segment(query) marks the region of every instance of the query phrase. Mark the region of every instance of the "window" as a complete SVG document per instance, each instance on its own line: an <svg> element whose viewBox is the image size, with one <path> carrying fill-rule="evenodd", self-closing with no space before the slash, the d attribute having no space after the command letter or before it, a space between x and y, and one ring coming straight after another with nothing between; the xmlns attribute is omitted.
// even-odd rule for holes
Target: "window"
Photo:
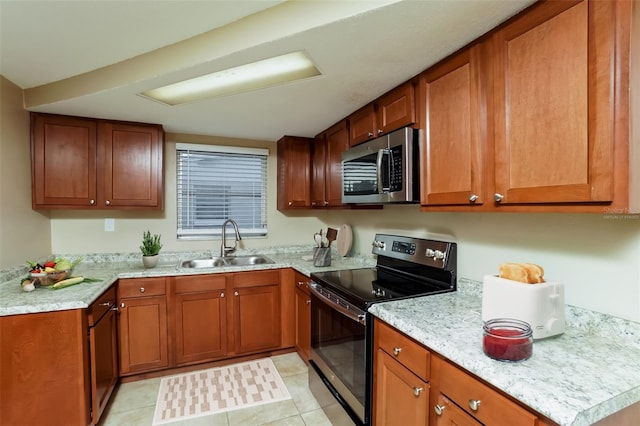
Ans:
<svg viewBox="0 0 640 426"><path fill-rule="evenodd" d="M187 144L177 143L176 147L177 167L177 239L193 239L221 236L221 226L226 219L232 219L236 221L242 236L267 236L266 210L267 174L267 149Z"/></svg>

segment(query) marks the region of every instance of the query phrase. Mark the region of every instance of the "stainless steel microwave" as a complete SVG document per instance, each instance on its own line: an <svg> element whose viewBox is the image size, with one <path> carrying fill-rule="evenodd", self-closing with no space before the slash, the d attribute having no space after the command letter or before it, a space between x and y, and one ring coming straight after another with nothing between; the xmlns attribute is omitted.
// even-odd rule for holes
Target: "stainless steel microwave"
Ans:
<svg viewBox="0 0 640 426"><path fill-rule="evenodd" d="M419 183L419 145L420 131L406 127L369 141L349 149L342 154L342 203L350 204L418 203L420 198Z"/></svg>

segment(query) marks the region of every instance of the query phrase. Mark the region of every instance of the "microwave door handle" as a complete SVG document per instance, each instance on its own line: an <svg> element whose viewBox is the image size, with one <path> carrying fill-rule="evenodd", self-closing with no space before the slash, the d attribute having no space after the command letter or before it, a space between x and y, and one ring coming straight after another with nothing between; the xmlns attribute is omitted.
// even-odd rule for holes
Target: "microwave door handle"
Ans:
<svg viewBox="0 0 640 426"><path fill-rule="evenodd" d="M389 150L384 148L380 150L379 148L376 162L376 166L377 186L379 194L385 193L385 188L383 188L383 172L382 168L384 156L387 155Z"/></svg>

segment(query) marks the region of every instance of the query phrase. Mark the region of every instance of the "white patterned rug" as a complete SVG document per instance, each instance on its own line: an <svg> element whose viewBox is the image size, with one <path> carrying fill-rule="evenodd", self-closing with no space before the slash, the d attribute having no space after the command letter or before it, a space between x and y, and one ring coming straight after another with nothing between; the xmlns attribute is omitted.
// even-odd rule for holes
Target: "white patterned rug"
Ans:
<svg viewBox="0 0 640 426"><path fill-rule="evenodd" d="M167 377L161 380L155 411L153 425L159 425L187 419L193 418L290 399L290 395L270 357L257 360Z"/></svg>

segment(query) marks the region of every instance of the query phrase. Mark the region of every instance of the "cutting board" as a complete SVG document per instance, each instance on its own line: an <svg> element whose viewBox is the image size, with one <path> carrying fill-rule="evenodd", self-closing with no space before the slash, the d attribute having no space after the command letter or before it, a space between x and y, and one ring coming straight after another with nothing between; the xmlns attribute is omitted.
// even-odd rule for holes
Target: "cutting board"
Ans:
<svg viewBox="0 0 640 426"><path fill-rule="evenodd" d="M344 257L348 254L351 249L353 239L352 230L350 226L344 223L339 229L336 242L337 244L337 250L340 255Z"/></svg>

